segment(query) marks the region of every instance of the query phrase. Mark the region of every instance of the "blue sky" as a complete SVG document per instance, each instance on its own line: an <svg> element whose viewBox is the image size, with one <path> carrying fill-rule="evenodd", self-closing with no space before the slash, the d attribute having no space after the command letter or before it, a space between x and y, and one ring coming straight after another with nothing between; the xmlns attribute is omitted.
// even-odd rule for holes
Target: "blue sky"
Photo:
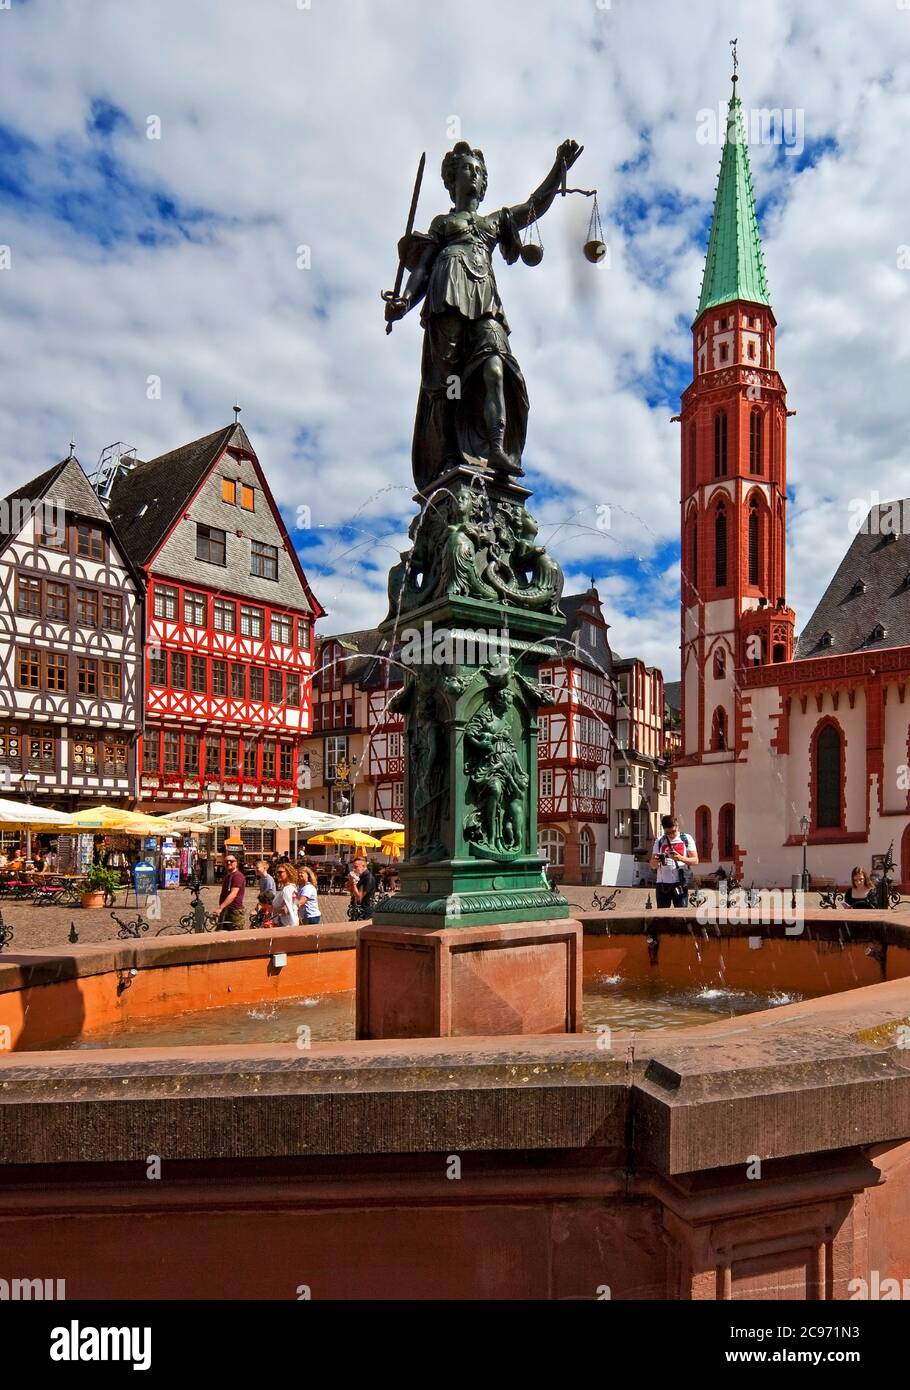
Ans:
<svg viewBox="0 0 910 1390"><path fill-rule="evenodd" d="M119 438L148 458L227 423L236 400L328 617L325 631L370 625L383 616L387 570L404 547L411 502L410 443L421 345L416 315L384 336L379 292L390 285L418 153L428 151L418 226L446 207L438 165L455 137L485 149L491 207L523 199L545 174L559 140L571 135L586 145L572 180L598 189L611 262L594 268L580 256L591 203L559 199L541 225L546 256L538 269L497 263L497 277L532 400L525 464L542 533L566 569L570 591L596 578L616 649L678 672L678 396L689 380L690 338L721 146L698 134L729 93L729 37L739 36L740 93L745 109L780 108L800 135L798 147L757 143L751 158L778 327L778 363L791 394L789 596L804 622L849 542L850 502L875 487L884 498L906 492L908 312L910 177L902 140L910 118L910 11L866 0L843 5L639 2L582 0L464 0L456 9L401 0L260 0L131 0L30 0L0 11L0 247L9 246L9 268L0 272L0 487L7 492L66 453L71 435L88 472L104 447ZM294 529L299 508L309 508L310 529Z"/></svg>

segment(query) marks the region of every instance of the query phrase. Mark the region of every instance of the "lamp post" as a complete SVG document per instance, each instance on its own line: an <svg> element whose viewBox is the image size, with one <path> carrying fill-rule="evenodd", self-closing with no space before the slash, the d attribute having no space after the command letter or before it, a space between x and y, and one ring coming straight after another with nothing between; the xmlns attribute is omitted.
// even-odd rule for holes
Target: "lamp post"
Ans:
<svg viewBox="0 0 910 1390"><path fill-rule="evenodd" d="M32 805L32 797L38 785L38 778L36 774L27 771L19 778L19 787L28 805ZM26 855L27 862L31 861L31 829L26 824L26 834L27 838Z"/></svg>
<svg viewBox="0 0 910 1390"><path fill-rule="evenodd" d="M809 892L809 876L807 868L807 850L808 834L810 823L807 817L803 815L800 820L800 828L802 832L802 868L801 885L803 893Z"/></svg>

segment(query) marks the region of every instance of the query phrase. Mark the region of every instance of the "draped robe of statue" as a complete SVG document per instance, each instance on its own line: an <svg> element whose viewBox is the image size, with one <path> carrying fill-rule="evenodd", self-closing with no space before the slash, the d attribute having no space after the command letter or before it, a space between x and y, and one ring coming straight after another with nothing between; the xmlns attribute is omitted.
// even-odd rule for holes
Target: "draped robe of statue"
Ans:
<svg viewBox="0 0 910 1390"><path fill-rule="evenodd" d="M527 428L528 398L524 377L510 347L509 328L493 273L492 252L498 244L507 263L513 264L520 252L520 239L508 207L487 216L472 211L452 212L434 218L427 233L413 233L403 248L405 263L413 267L430 246L435 252L421 314L424 337L420 386L412 450L414 478L421 491L451 468L464 463L475 464L488 457L489 433L484 417L483 365L491 355L502 360L505 410L504 450L519 471Z"/></svg>

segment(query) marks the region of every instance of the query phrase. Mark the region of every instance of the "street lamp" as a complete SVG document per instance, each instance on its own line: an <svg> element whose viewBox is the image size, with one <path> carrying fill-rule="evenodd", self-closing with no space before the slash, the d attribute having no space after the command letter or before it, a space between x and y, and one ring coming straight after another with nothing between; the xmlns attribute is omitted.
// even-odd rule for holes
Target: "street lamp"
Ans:
<svg viewBox="0 0 910 1390"><path fill-rule="evenodd" d="M37 787L39 779L35 773L26 772L21 775L18 785L28 805L32 804L32 797ZM31 861L31 829L26 824L26 834L27 838L26 853L26 861Z"/></svg>
<svg viewBox="0 0 910 1390"><path fill-rule="evenodd" d="M206 784L203 791L203 796L206 804L207 820L210 821L211 807L217 798L217 788L210 784Z"/></svg>
<svg viewBox="0 0 910 1390"><path fill-rule="evenodd" d="M802 847L803 851L801 885L803 893L809 892L809 876L807 868L807 846L810 823L807 817L803 815L800 820L800 828L802 832Z"/></svg>

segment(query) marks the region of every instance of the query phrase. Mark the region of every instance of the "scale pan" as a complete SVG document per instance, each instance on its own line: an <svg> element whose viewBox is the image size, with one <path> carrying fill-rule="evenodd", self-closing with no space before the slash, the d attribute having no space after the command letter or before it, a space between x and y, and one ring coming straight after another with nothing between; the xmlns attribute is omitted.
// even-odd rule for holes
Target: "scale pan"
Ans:
<svg viewBox="0 0 910 1390"><path fill-rule="evenodd" d="M533 243L529 243L522 247L520 253L521 260L527 265L531 266L535 266L539 265L543 257L543 247Z"/></svg>
<svg viewBox="0 0 910 1390"><path fill-rule="evenodd" d="M585 257L592 263L596 264L600 262L605 258L607 251L606 244L600 240L591 240L586 242L583 249Z"/></svg>

